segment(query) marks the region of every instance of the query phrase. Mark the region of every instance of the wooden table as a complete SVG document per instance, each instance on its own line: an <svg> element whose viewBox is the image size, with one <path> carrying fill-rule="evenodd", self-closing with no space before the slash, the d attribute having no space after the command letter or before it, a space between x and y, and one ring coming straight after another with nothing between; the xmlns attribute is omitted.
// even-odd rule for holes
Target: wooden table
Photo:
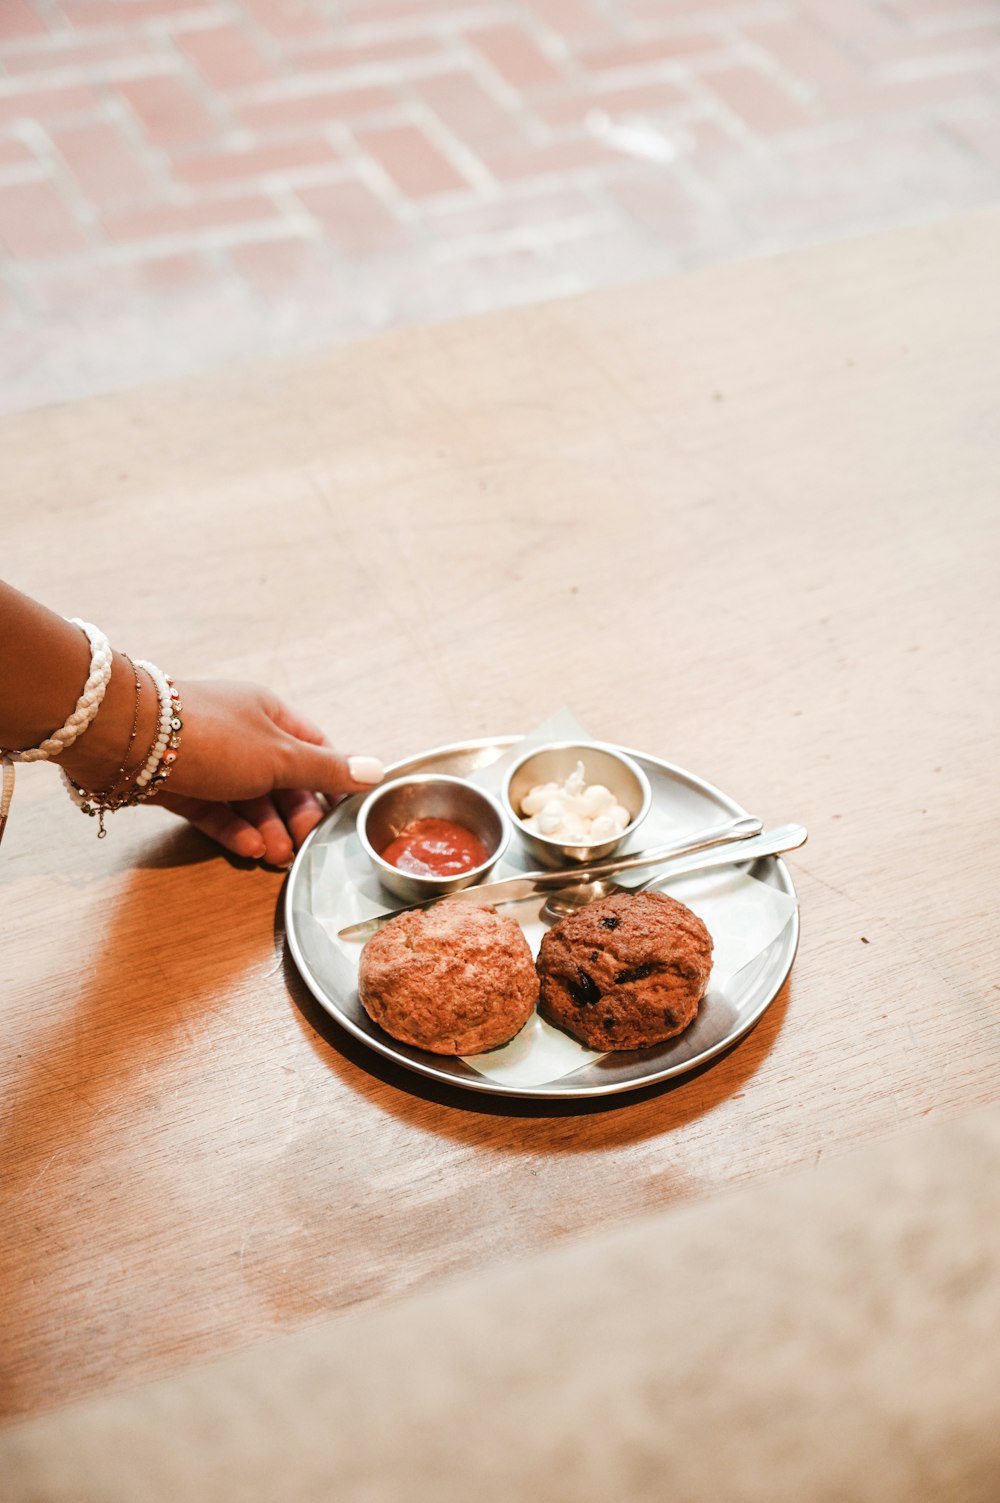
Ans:
<svg viewBox="0 0 1000 1503"><path fill-rule="evenodd" d="M182 1367L266 1336L637 1214L837 1155L931 1113L946 1117L994 1095L1000 1076L996 951L1000 390L1000 211L455 325L392 334L365 345L16 417L2 425L3 574L16 584L176 673L259 677L322 722L342 746L395 759L444 742L525 730L568 703L593 735L645 749L704 775L769 822L802 820L812 838L791 863L801 903L803 941L791 978L754 1032L709 1069L638 1096L559 1107L448 1093L355 1045L313 1002L285 953L280 872L240 868L160 810L120 814L101 844L45 767L23 768L0 860L3 966L2 1411L11 1417Z"/></svg>

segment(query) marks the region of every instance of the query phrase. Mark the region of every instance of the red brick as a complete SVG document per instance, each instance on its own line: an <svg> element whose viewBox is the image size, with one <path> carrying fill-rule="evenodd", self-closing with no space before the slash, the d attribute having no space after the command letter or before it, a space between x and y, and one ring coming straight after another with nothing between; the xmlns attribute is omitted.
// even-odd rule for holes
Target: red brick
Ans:
<svg viewBox="0 0 1000 1503"><path fill-rule="evenodd" d="M798 9L803 18L809 18L834 42L840 45L851 56L866 61L878 60L885 52L893 53L908 34L908 30L889 14L865 0L797 0Z"/></svg>
<svg viewBox="0 0 1000 1503"><path fill-rule="evenodd" d="M412 86L433 112L457 138L475 148L483 145L500 144L519 132L519 122L516 115L504 107L469 73L456 70L420 80Z"/></svg>
<svg viewBox="0 0 1000 1503"><path fill-rule="evenodd" d="M203 201L193 204L166 204L140 211L104 216L103 223L108 238L117 243L124 244L203 233L233 225L272 224L280 218L273 201L261 195Z"/></svg>
<svg viewBox="0 0 1000 1503"><path fill-rule="evenodd" d="M328 267L327 261L314 241L301 238L278 239L227 247L227 254L238 273L261 290L272 292L285 286L294 289L301 278L323 273Z"/></svg>
<svg viewBox="0 0 1000 1503"><path fill-rule="evenodd" d="M236 105L236 112L242 124L256 131L267 131L300 126L320 126L332 122L347 122L360 119L372 114L389 112L398 106L396 94L380 85L363 88L323 89L303 95L297 94Z"/></svg>
<svg viewBox="0 0 1000 1503"><path fill-rule="evenodd" d="M803 127L814 121L806 107L793 98L767 75L749 66L739 66L711 72L703 76L703 83L733 111L752 131L762 134L772 134Z"/></svg>
<svg viewBox="0 0 1000 1503"><path fill-rule="evenodd" d="M119 28L132 25L144 25L152 21L170 20L180 14L193 13L210 9L208 0L67 0L63 7L66 17L74 28Z"/></svg>
<svg viewBox="0 0 1000 1503"><path fill-rule="evenodd" d="M347 181L299 189L297 195L304 206L323 229L327 237L341 250L353 256L384 249L400 239L400 226L387 209L364 184L358 181Z"/></svg>
<svg viewBox="0 0 1000 1503"><path fill-rule="evenodd" d="M47 33L47 28L44 23L23 0L2 0L0 7L0 42L36 37Z"/></svg>
<svg viewBox="0 0 1000 1503"><path fill-rule="evenodd" d="M137 282L152 291L160 292L171 291L178 288L201 287L212 280L215 274L213 266L208 257L197 252L183 252L169 255L146 257L131 264Z"/></svg>
<svg viewBox="0 0 1000 1503"><path fill-rule="evenodd" d="M567 38L575 40L594 37L606 37L614 41L615 35L606 18L598 13L589 0L526 0L526 9L555 31Z"/></svg>
<svg viewBox="0 0 1000 1503"><path fill-rule="evenodd" d="M93 312L132 293L135 283L130 269L119 266L109 266L89 258L75 258L67 265L53 268L44 263L33 263L22 269L21 278L26 283L33 305L46 313L71 311L78 312L83 308Z"/></svg>
<svg viewBox="0 0 1000 1503"><path fill-rule="evenodd" d="M746 37L779 63L786 71L818 93L840 92L855 85L862 76L862 68L842 47L825 35L821 29L802 19L788 19L761 25L749 25L743 28Z"/></svg>
<svg viewBox="0 0 1000 1503"><path fill-rule="evenodd" d="M679 33L675 35L580 49L578 53L580 63L590 71L600 73L648 68L660 64L716 54L729 49L722 36L709 32L696 33Z"/></svg>
<svg viewBox="0 0 1000 1503"><path fill-rule="evenodd" d="M172 76L163 76L119 83L116 87L140 121L150 141L158 145L174 145L199 142L211 139L216 130L215 121L186 83Z"/></svg>
<svg viewBox="0 0 1000 1503"><path fill-rule="evenodd" d="M151 188L149 173L119 128L109 123L96 122L52 131L51 136L60 153L86 195L95 202L103 206L138 196Z"/></svg>
<svg viewBox="0 0 1000 1503"><path fill-rule="evenodd" d="M70 34L49 37L45 44L26 50L5 49L3 59L5 71L12 76L42 75L71 70L78 80L101 77L110 68L128 64L138 73L157 66L153 44L145 36L103 38L95 40L84 40Z"/></svg>
<svg viewBox="0 0 1000 1503"><path fill-rule="evenodd" d="M408 64L439 56L443 54L443 44L435 35L413 35L354 45L317 46L305 51L296 49L292 57L295 69L300 72L350 73L360 70L372 70L382 73L396 73Z"/></svg>
<svg viewBox="0 0 1000 1503"><path fill-rule="evenodd" d="M565 75L538 46L526 31L515 25L496 25L468 31L468 41L478 49L509 84L519 90L553 82Z"/></svg>
<svg viewBox="0 0 1000 1503"><path fill-rule="evenodd" d="M97 313L109 308L119 311L132 305L148 312L151 294L159 299L178 291L195 289L203 293L218 279L218 273L208 257L196 251L143 257L128 261L78 260L56 270L42 268L29 272L28 279L36 302L46 311L71 311L77 313L82 307Z"/></svg>
<svg viewBox="0 0 1000 1503"><path fill-rule="evenodd" d="M67 87L58 89L36 90L23 90L16 93L0 94L0 126L20 120L29 120L46 126L73 117L96 113L100 107L98 96L90 89L78 87Z"/></svg>
<svg viewBox="0 0 1000 1503"><path fill-rule="evenodd" d="M214 88L224 91L241 88L268 80L274 76L274 71L254 43L235 26L220 26L209 29L178 33L175 38L175 44L192 62L203 79Z"/></svg>
<svg viewBox="0 0 1000 1503"><path fill-rule="evenodd" d="M465 188L468 184L462 175L417 126L401 126L355 133L360 145L373 156L402 191L410 197L418 198Z"/></svg>
<svg viewBox="0 0 1000 1503"><path fill-rule="evenodd" d="M54 184L43 182L13 185L0 190L0 242L14 259L27 260L72 254L87 248L88 241L84 231L70 213Z"/></svg>
<svg viewBox="0 0 1000 1503"><path fill-rule="evenodd" d="M29 147L16 140L8 140L0 138L0 169L39 166L38 160Z"/></svg>
<svg viewBox="0 0 1000 1503"><path fill-rule="evenodd" d="M329 21L319 16L309 0L242 0L243 8L253 16L258 26L277 40L309 36L328 29Z"/></svg>
<svg viewBox="0 0 1000 1503"><path fill-rule="evenodd" d="M726 12L736 7L724 4L709 5L708 0L629 0L627 9L633 18L649 24L699 22L704 25L707 12L716 11L716 19L723 21L727 19ZM746 6L740 6L739 10L746 10Z"/></svg>
<svg viewBox="0 0 1000 1503"><path fill-rule="evenodd" d="M389 22L422 22L453 14L456 8L455 0L343 0L339 8L347 21L359 25L382 24Z"/></svg>
<svg viewBox="0 0 1000 1503"><path fill-rule="evenodd" d="M333 146L324 140L307 138L299 141L273 144L263 147L241 150L215 151L174 161L172 172L178 182L199 186L244 179L291 175L299 170L322 166L331 166L339 160L339 155Z"/></svg>

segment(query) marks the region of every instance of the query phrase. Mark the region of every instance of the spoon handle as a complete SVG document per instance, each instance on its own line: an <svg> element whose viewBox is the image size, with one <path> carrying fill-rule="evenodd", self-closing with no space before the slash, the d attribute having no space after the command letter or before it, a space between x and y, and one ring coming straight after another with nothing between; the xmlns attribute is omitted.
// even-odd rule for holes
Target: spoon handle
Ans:
<svg viewBox="0 0 1000 1503"><path fill-rule="evenodd" d="M646 890L681 876L725 865L751 862L761 857L780 854L799 848L806 842L808 835L807 827L797 824L787 824L764 832L733 845L679 857L629 891Z"/></svg>

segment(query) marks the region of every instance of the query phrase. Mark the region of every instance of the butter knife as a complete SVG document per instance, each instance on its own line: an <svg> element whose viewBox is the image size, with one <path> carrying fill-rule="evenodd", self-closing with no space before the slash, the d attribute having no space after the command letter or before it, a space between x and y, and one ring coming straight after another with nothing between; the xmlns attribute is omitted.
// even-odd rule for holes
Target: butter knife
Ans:
<svg viewBox="0 0 1000 1503"><path fill-rule="evenodd" d="M479 906L515 902L614 876L626 871L663 865L665 869L656 880L709 866L723 865L796 848L805 841L808 832L800 825L784 826L763 834L761 821L749 817L708 828L700 835L580 867L530 872L460 889L453 892L389 910L339 929L338 939L359 939L374 933L383 923L400 913L422 909L442 901L464 901Z"/></svg>

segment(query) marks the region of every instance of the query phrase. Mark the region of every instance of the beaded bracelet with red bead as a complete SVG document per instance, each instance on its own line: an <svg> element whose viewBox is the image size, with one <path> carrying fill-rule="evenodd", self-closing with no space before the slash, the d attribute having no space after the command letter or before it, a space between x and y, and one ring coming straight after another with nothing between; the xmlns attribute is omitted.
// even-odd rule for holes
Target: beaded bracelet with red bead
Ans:
<svg viewBox="0 0 1000 1503"><path fill-rule="evenodd" d="M135 667L145 669L156 686L159 702L159 718L157 734L146 763L135 780L136 801L154 796L170 774L177 756L183 722L179 715L183 708L178 689L174 688L172 679L149 661L138 659Z"/></svg>

